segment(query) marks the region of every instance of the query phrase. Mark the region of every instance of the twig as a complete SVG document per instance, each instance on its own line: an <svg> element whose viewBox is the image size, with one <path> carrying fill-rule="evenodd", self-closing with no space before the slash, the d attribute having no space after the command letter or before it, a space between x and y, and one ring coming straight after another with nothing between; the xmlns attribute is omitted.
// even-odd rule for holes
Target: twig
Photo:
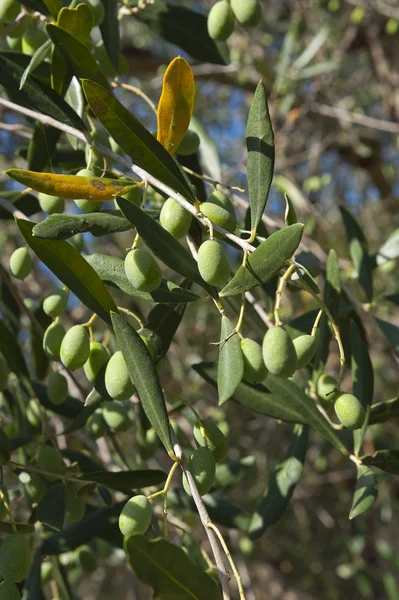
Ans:
<svg viewBox="0 0 399 600"><path fill-rule="evenodd" d="M310 104L310 110L324 116L340 120L351 123L355 123L370 128L395 134L399 134L399 124L392 122L352 112L342 107L336 107L314 103Z"/></svg>

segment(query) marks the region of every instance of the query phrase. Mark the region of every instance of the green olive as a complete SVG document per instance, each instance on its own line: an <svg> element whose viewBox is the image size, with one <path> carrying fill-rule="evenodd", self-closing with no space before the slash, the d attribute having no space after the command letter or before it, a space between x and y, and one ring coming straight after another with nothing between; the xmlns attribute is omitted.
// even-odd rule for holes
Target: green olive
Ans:
<svg viewBox="0 0 399 600"><path fill-rule="evenodd" d="M297 369L301 369L307 366L313 358L316 351L316 342L315 338L309 335L303 335L294 339L293 342L295 348L297 359Z"/></svg>
<svg viewBox="0 0 399 600"><path fill-rule="evenodd" d="M236 217L234 212L230 212L225 208L217 204L213 201L208 201L201 204L200 207L201 213L209 219L213 223L217 225L230 232L234 232L236 225Z"/></svg>
<svg viewBox="0 0 399 600"><path fill-rule="evenodd" d="M245 27L254 27L258 25L261 19L262 13L260 4L259 0L231 0L231 8L237 21Z"/></svg>
<svg viewBox="0 0 399 600"><path fill-rule="evenodd" d="M97 568L97 559L96 554L91 547L87 545L82 545L77 550L77 555L78 561L82 570L87 573L93 573Z"/></svg>
<svg viewBox="0 0 399 600"><path fill-rule="evenodd" d="M187 235L191 225L192 217L190 213L176 201L172 198L168 198L162 207L160 214L160 222L161 226L177 239L179 239Z"/></svg>
<svg viewBox="0 0 399 600"><path fill-rule="evenodd" d="M48 473L52 473L56 476L48 475L49 474L43 475L47 481L52 482L57 480L57 475L62 475L65 470L65 466L63 460L62 455L58 448L51 446L46 445L41 448L38 454L37 459L37 464L38 468Z"/></svg>
<svg viewBox="0 0 399 600"><path fill-rule="evenodd" d="M42 210L43 211L49 214L63 213L65 208L65 203L64 199L57 196L48 195L41 192L38 195L39 204Z"/></svg>
<svg viewBox="0 0 399 600"><path fill-rule="evenodd" d="M129 191L124 194L123 193L122 199L123 198L131 202L137 206L140 206L142 202L143 198L143 188L140 186L133 186ZM115 207L118 208L120 207Z"/></svg>
<svg viewBox="0 0 399 600"><path fill-rule="evenodd" d="M322 374L319 378L316 385L316 389L317 395L319 399L325 402L332 403L336 398L337 394L336 390L338 383L336 379L330 375L326 374Z"/></svg>
<svg viewBox="0 0 399 600"><path fill-rule="evenodd" d="M160 286L162 279L161 271L153 256L147 251L139 249L135 249L130 251L126 256L124 266L126 275L131 284L138 290L146 292L150 292L156 289Z"/></svg>
<svg viewBox="0 0 399 600"><path fill-rule="evenodd" d="M83 367L89 356L90 350L90 340L86 328L79 325L75 325L66 332L61 344L60 354L61 360L64 366L72 370L74 370Z"/></svg>
<svg viewBox="0 0 399 600"><path fill-rule="evenodd" d="M63 326L59 323L54 322L49 325L44 334L43 341L43 348L45 353L50 359L55 360L60 360L60 351L62 342L66 332Z"/></svg>
<svg viewBox="0 0 399 600"><path fill-rule="evenodd" d="M41 416L40 407L36 400L32 398L29 401L26 407L26 416L29 423L34 427L38 427L41 425L41 421L42 417Z"/></svg>
<svg viewBox="0 0 399 600"><path fill-rule="evenodd" d="M121 401L129 399L133 394L135 390L134 385L132 384L127 366L121 351L117 351L109 360L105 372L105 385L108 393L113 399Z"/></svg>
<svg viewBox="0 0 399 600"><path fill-rule="evenodd" d="M124 536L133 535L141 535L146 532L150 525L152 517L152 505L145 495L137 495L129 499L122 509L119 518L119 529Z"/></svg>
<svg viewBox="0 0 399 600"><path fill-rule="evenodd" d="M297 361L295 348L293 343L287 332L281 327L272 327L266 332L262 346L263 359L267 369L271 374L283 377L291 377L297 368Z"/></svg>
<svg viewBox="0 0 399 600"><path fill-rule="evenodd" d="M207 240L200 246L197 259L199 272L204 281L211 285L218 286L224 286L227 282L230 275L230 267L226 253L220 243L214 240Z"/></svg>
<svg viewBox="0 0 399 600"><path fill-rule="evenodd" d="M13 276L18 279L23 280L30 274L32 266L32 260L28 251L27 247L22 247L17 249L11 254L9 264L10 271Z"/></svg>
<svg viewBox="0 0 399 600"><path fill-rule="evenodd" d="M181 142L177 150L177 154L184 156L189 156L196 153L200 145L200 139L197 133L189 129L186 133Z"/></svg>
<svg viewBox="0 0 399 600"><path fill-rule="evenodd" d="M341 393L336 399L334 405L335 412L341 424L347 428L352 430L356 430L362 427L365 417L365 411L361 403L354 395L347 393Z"/></svg>
<svg viewBox="0 0 399 600"><path fill-rule="evenodd" d="M205 432L207 446L213 453L216 462L221 463L226 459L228 451L228 446L226 437L213 421L207 420L202 422L202 426ZM194 436L197 443L200 447L205 447L205 442L198 424L196 424L194 428Z"/></svg>
<svg viewBox="0 0 399 600"><path fill-rule="evenodd" d="M102 366L109 360L110 356L108 349L105 346L98 342L92 341L90 344L90 351L89 356L87 360L84 365L84 371L87 378L93 384Z"/></svg>
<svg viewBox="0 0 399 600"><path fill-rule="evenodd" d="M107 433L108 429L107 423L105 422L102 409L98 409L90 415L85 425L86 432L91 439L96 440L102 437Z"/></svg>
<svg viewBox="0 0 399 600"><path fill-rule="evenodd" d="M0 585L0 600L20 600L21 596L17 587L13 582L8 580L4 580Z"/></svg>
<svg viewBox="0 0 399 600"><path fill-rule="evenodd" d="M216 465L214 455L211 449L204 447L200 447L193 452L189 458L188 463L189 468L201 496L207 494L210 490L214 482L216 470ZM191 496L191 492L187 481L185 475L183 475L183 485L186 492Z"/></svg>
<svg viewBox="0 0 399 600"><path fill-rule="evenodd" d="M30 567L31 559L31 548L28 540L23 534L14 533L14 534L7 536L3 541L0 547L0 575L5 579L15 583L20 582L26 578Z"/></svg>
<svg viewBox="0 0 399 600"><path fill-rule="evenodd" d="M98 211L103 205L103 201L95 201L87 199L82 199L78 200L74 200L75 204L83 211L89 213ZM76 175L78 176L91 178L96 176L92 170L86 169L81 169Z"/></svg>
<svg viewBox="0 0 399 600"><path fill-rule="evenodd" d="M68 383L64 375L60 373L56 372L52 372L49 377L47 385L48 396L50 400L53 404L59 405L64 403L68 395Z"/></svg>
<svg viewBox="0 0 399 600"><path fill-rule="evenodd" d="M104 401L102 407L102 414L107 426L116 431L123 431L127 429L130 425L130 421L127 409L123 404L119 402L109 401Z"/></svg>
<svg viewBox="0 0 399 600"><path fill-rule="evenodd" d="M46 297L43 302L43 309L46 314L51 317L55 318L61 315L66 309L68 301L69 294L67 290L63 289L58 289L49 293Z"/></svg>
<svg viewBox="0 0 399 600"><path fill-rule="evenodd" d="M211 38L217 41L226 41L233 32L235 24L235 17L228 0L220 0L214 4L209 13L207 23L208 33Z"/></svg>
<svg viewBox="0 0 399 600"><path fill-rule="evenodd" d="M244 370L243 379L253 384L260 383L267 377L267 369L264 363L261 345L249 338L243 338L240 343L244 361Z"/></svg>

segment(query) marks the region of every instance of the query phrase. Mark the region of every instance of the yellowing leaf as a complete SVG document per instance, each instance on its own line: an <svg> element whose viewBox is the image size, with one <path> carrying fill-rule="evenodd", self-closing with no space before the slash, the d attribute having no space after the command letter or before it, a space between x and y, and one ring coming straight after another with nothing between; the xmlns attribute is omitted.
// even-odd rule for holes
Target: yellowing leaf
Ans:
<svg viewBox="0 0 399 600"><path fill-rule="evenodd" d="M190 65L182 57L176 57L169 65L164 75L162 92L158 108L158 126L157 139L165 148L170 154L174 154L176 151L188 129L193 110L195 90L194 79Z"/></svg>
<svg viewBox="0 0 399 600"><path fill-rule="evenodd" d="M87 177L49 173L43 173L26 170L14 169L10 169L5 173L20 183L39 192L67 199L87 199L95 201L104 201L112 199L116 195L122 195L137 184L126 184L116 180L97 177Z"/></svg>

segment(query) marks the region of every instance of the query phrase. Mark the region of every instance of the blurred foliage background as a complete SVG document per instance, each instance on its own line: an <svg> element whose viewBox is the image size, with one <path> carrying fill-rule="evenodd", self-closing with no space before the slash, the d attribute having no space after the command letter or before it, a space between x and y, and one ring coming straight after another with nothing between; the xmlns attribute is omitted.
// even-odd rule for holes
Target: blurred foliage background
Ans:
<svg viewBox="0 0 399 600"><path fill-rule="evenodd" d="M363 228L372 256L399 226L399 9L396 0L262 0L263 15L260 27L248 31L237 26L228 43L231 61L226 66L198 62L159 35L153 20L163 7L162 0L147 3L138 13L121 12L121 52L126 69L120 80L143 90L156 104L160 95L163 72L170 59L180 54L189 60L196 78L195 117L216 145L206 173L227 185L246 187L245 125L254 88L261 77L265 81L276 139L276 169L265 225L271 231L284 220L284 192L290 196L299 218L306 223L305 246L319 259L322 270L329 248L337 250L347 291L366 330L376 375L374 403L394 398L398 389L398 359L373 320L366 296L353 278L354 270L338 205L348 206ZM397 523L399 486L395 477L379 471L379 496L372 510L350 522L348 516L356 478L355 467L312 431L304 474L284 515L256 544L235 530L228 537L248 591L247 599L399 599L399 531ZM172 406L175 394L183 396L204 416L211 414L229 434L229 459L239 461L236 476L221 480L231 501L251 511L266 488L268 475L286 451L293 427L246 412L232 401L216 409L216 393L188 367L217 353L208 343L218 338L219 319L208 302L190 306L160 372ZM81 578L75 592L83 599L106 598L117 589L120 600L146 599L146 591L133 580L118 552L102 560L101 567L90 579ZM23 150L32 133L32 126L2 107L0 111L0 170L13 166L26 167ZM380 259L373 275L379 315L398 325L397 253ZM35 263L34 275L19 286L25 302L45 322L39 309L42 296L55 284L48 272ZM381 447L397 448L398 424L395 419L369 428L364 444L369 455ZM86 251L119 254L125 248L129 235L97 239L85 233L83 243ZM124 104L152 131L156 128L155 117L142 99L124 90L117 91ZM283 319L290 320L314 308L307 295L293 289L283 304ZM2 221L0 243L3 266L13 249L20 244L13 221ZM136 465L135 445L130 433L117 436L131 466ZM72 297L67 314L71 324L80 322L86 310ZM173 3L207 14L213 2L187 0ZM175 414L181 435L191 433L189 412L184 409ZM3 278L2 301L19 320L22 314L8 298ZM335 375L338 370L338 356L333 345L328 370ZM237 208L245 218L246 195L238 195ZM12 185L6 175L0 175L0 188L6 192ZM195 538L202 537L200 524L192 519ZM270 311L270 302L265 295L265 311ZM139 312L144 308L132 302L132 307ZM8 47L3 35L0 48ZM72 202L67 210L78 211ZM135 9L135 0L126 3ZM80 445L78 436L71 444Z"/></svg>

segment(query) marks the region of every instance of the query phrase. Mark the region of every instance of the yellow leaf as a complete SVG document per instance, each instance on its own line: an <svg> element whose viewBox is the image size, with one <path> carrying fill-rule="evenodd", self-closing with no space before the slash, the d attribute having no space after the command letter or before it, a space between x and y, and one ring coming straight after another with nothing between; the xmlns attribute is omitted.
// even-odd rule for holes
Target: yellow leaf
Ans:
<svg viewBox="0 0 399 600"><path fill-rule="evenodd" d="M169 65L164 75L162 92L158 108L158 126L157 139L165 148L170 154L174 154L176 151L188 129L192 114L194 102L195 89L193 73L189 64L182 57L176 57Z"/></svg>
<svg viewBox="0 0 399 600"><path fill-rule="evenodd" d="M10 169L5 173L20 183L39 192L67 199L86 199L96 201L104 201L112 199L116 195L122 195L137 184L129 184L123 183L117 180L95 177L85 177L73 175L66 175L50 173L45 173L16 169Z"/></svg>

